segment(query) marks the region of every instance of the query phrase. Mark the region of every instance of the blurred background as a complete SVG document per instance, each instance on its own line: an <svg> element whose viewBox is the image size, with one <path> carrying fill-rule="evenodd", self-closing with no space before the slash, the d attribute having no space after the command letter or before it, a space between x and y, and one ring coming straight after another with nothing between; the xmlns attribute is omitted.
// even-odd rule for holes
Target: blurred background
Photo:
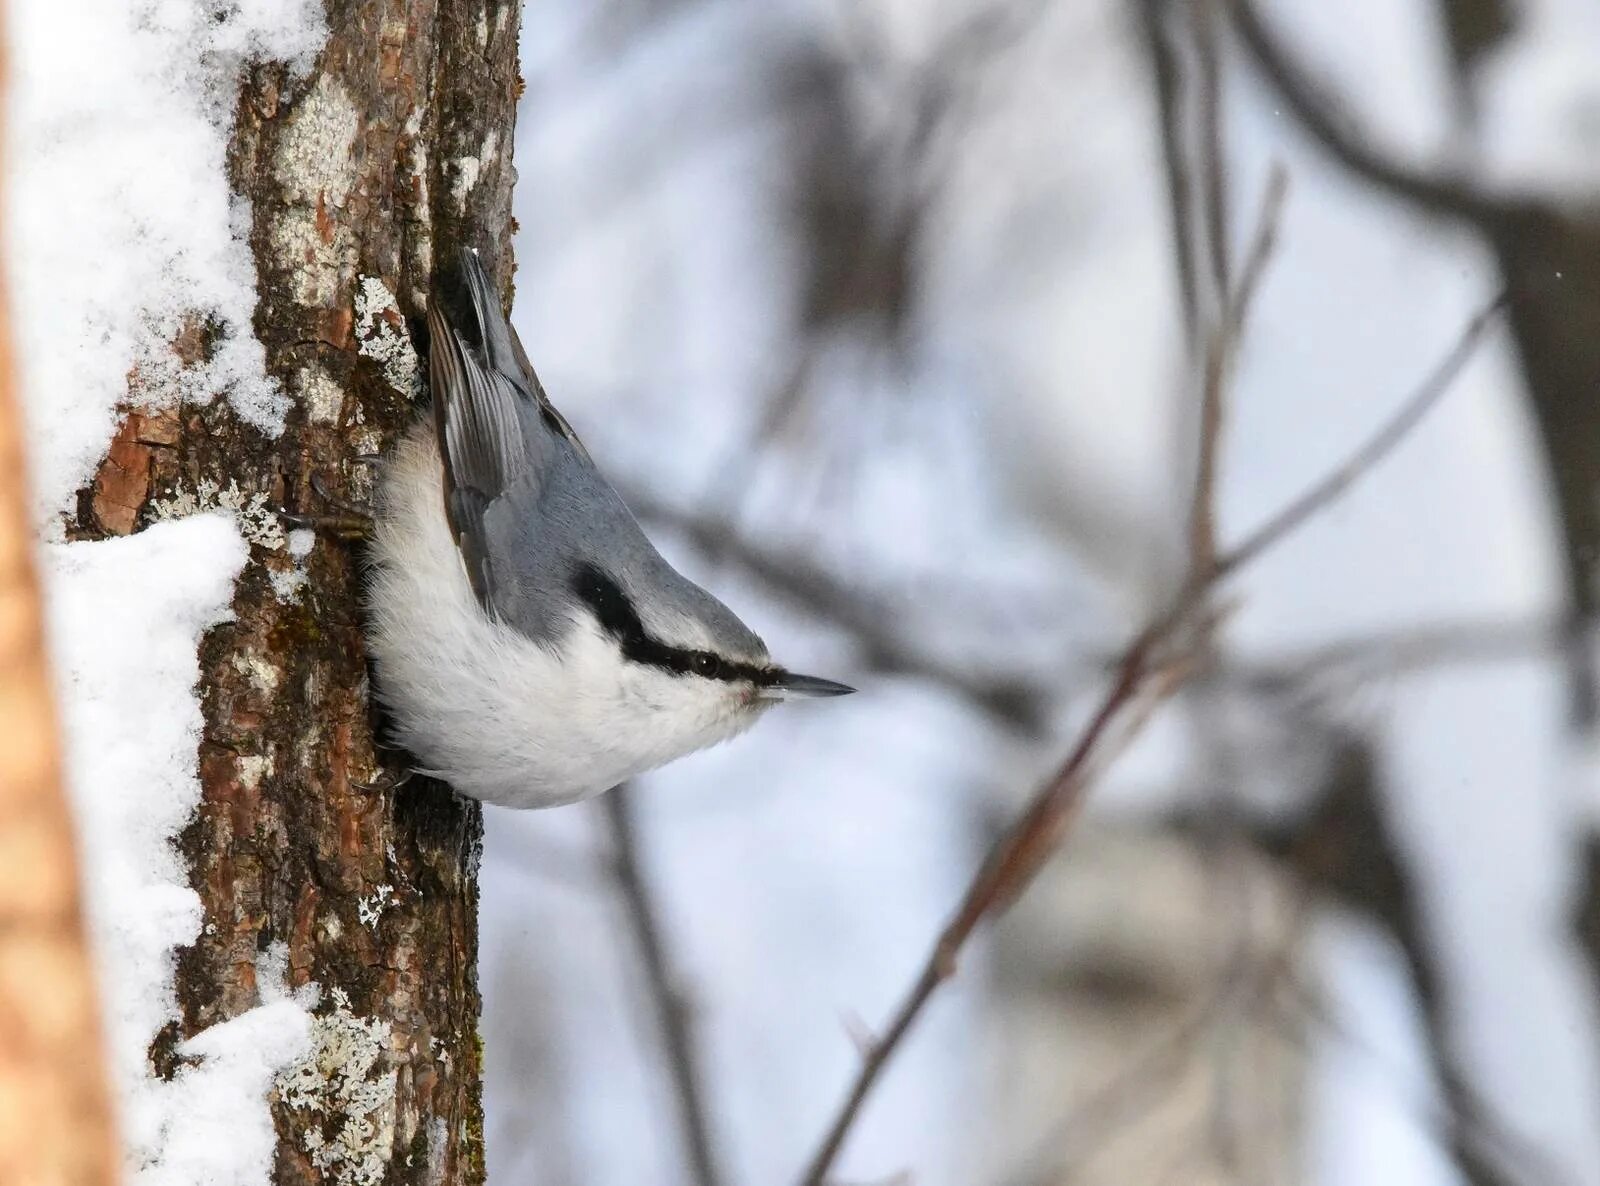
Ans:
<svg viewBox="0 0 1600 1186"><path fill-rule="evenodd" d="M623 798L552 813L487 812L482 946L490 1181L582 1186L791 1182L991 844L1062 757L1129 639L1184 580L1206 353L1226 315L1276 167L1288 180L1260 283L1232 353L1215 495L1222 542L1239 538L1348 456L1456 344L1474 311L1509 284L1511 309L1429 417L1335 505L1233 580L1212 656L1094 785L1087 812L1015 910L979 936L895 1058L851 1136L834 1180L919 1186L1306 1182L1326 1186L1600 1183L1600 883L1591 636L1600 505L1600 12L1583 0L1273 0L1260 10L1202 0L538 0L524 14L515 320L545 384L671 560L731 603L789 665L856 684L857 697L775 711L750 735L640 780Z"/></svg>

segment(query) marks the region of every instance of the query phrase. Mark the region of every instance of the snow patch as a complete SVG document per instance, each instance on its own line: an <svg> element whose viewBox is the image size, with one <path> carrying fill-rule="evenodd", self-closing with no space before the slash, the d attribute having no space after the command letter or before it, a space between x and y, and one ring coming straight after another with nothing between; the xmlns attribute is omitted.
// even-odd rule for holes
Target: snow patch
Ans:
<svg viewBox="0 0 1600 1186"><path fill-rule="evenodd" d="M142 1L110 6L94 0L34 0L11 6L7 14L14 79L7 115L7 271L14 295L18 356L31 442L32 513L36 523L59 538L56 516L92 475L116 426L120 405L168 406L225 396L243 420L268 433L281 429L286 403L250 330L256 299L253 262L227 182L224 164L240 70L250 60L276 59L307 66L326 35L315 0L251 0L207 5Z"/></svg>
<svg viewBox="0 0 1600 1186"><path fill-rule="evenodd" d="M287 604L297 600L301 597L308 579L307 574L299 567L286 570L271 570L268 574L269 580L275 599L282 603Z"/></svg>
<svg viewBox="0 0 1600 1186"><path fill-rule="evenodd" d="M158 1034L177 1014L173 983L173 951L199 936L203 910L171 842L199 805L198 752L203 720L194 689L200 675L196 646L205 630L227 618L234 582L249 553L236 525L224 515L209 514L157 525L127 538L47 546L42 553L52 647L63 710L69 778L82 851L88 909L100 971L107 1035L131 1180L144 1186L179 1186L190 1182L265 1183L269 1178L274 1129L263 1099L273 1071L302 1049L308 1028L302 1007L290 1000L258 1008L202 1032L176 1048L185 1064L169 1082L151 1076L147 1054Z"/></svg>
<svg viewBox="0 0 1600 1186"><path fill-rule="evenodd" d="M465 155L453 162L455 172L451 192L458 206L464 209L468 199L480 180L483 166L495 159L500 150L498 129L491 129L487 134L478 155Z"/></svg>
<svg viewBox="0 0 1600 1186"><path fill-rule="evenodd" d="M183 1068L168 1087L163 1141L159 1153L131 1176L135 1186L164 1186L181 1183L241 1185L271 1181L276 1134L263 1103L280 1067L301 1056L308 1044L311 1026L308 1012L293 999L264 1004L209 1028L177 1047L179 1056L194 1062Z"/></svg>

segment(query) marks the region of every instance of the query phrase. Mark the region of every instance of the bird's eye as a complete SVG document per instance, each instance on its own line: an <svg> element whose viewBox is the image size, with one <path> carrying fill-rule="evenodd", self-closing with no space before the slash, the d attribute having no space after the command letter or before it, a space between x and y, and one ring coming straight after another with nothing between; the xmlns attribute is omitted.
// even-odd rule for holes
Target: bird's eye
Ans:
<svg viewBox="0 0 1600 1186"><path fill-rule="evenodd" d="M712 654L702 652L695 655L693 662L693 669L695 673L708 678L713 678L721 671L721 663L718 657Z"/></svg>

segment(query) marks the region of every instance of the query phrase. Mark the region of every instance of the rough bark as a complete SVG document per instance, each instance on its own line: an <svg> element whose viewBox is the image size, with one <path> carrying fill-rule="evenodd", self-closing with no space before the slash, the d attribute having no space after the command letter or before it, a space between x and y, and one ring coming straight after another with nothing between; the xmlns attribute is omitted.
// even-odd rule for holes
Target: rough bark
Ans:
<svg viewBox="0 0 1600 1186"><path fill-rule="evenodd" d="M300 563L305 585L284 593L296 565L265 518L234 596L234 619L203 641L202 807L180 843L207 914L202 938L179 958L180 1021L150 1051L157 1074L175 1070L177 1041L260 1003L256 969L265 951L285 955L290 985L320 985L315 1057L274 1098L278 1183L470 1183L483 1181L476 966L476 870L482 825L479 810L420 777L395 787L404 759L375 740L360 631L360 552L323 538ZM358 500L370 490L363 456L380 451L417 413L412 367L405 354L406 321L420 312L435 264L468 243L509 262L512 127L517 93L517 0L327 0L329 39L312 72L294 78L279 64L255 66L241 84L229 164L231 184L249 204L248 232L260 285L255 325L270 371L294 398L286 431L274 440L245 424L222 402L185 404L172 414L130 414L78 512L77 535L134 531L156 513L151 501L182 494L249 506L317 509L310 476ZM181 358L203 358L216 331L199 323L173 344Z"/></svg>

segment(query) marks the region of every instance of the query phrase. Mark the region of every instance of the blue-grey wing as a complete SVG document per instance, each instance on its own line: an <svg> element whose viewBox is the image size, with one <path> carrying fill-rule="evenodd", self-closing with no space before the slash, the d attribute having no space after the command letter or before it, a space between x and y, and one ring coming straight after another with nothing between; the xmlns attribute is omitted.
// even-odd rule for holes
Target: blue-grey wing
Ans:
<svg viewBox="0 0 1600 1186"><path fill-rule="evenodd" d="M462 254L461 272L477 324L484 358L490 369L513 380L532 402L546 428L567 440L581 456L587 458L587 452L570 425L550 401L514 328L500 311L498 292L489 277L476 250L468 250Z"/></svg>
<svg viewBox="0 0 1600 1186"><path fill-rule="evenodd" d="M538 639L555 631L552 598L540 587L548 578L559 581L563 547L575 526L570 502L594 477L582 444L545 395L512 328L501 313L496 292L474 251L462 254L461 271L473 321L464 337L446 315L444 303L436 294L429 307L430 370L435 426L444 468L444 506L471 585L484 611ZM549 498L551 483L567 494ZM593 497L578 501L593 506Z"/></svg>
<svg viewBox="0 0 1600 1186"><path fill-rule="evenodd" d="M482 356L462 339L446 317L437 297L429 307L430 375L435 428L444 470L443 496L446 513L474 592L486 611L494 612L496 575L485 518L491 506L512 488L536 488L540 468L539 441L523 431L521 404L527 401L510 379L485 365Z"/></svg>

